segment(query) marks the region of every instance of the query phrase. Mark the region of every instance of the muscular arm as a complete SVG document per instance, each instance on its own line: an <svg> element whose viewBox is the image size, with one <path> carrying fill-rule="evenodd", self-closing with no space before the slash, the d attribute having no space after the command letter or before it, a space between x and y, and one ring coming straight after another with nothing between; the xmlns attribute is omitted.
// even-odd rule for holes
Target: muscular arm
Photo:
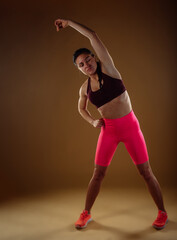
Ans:
<svg viewBox="0 0 177 240"><path fill-rule="evenodd" d="M89 122L92 126L94 121L93 117L92 117L87 109L88 100L87 97L83 92L82 86L79 92L78 110L81 116L88 122Z"/></svg>
<svg viewBox="0 0 177 240"><path fill-rule="evenodd" d="M87 109L88 99L85 93L85 91L83 85L80 89L79 93L78 110L81 116L88 122L95 127L100 127L105 124L104 123L102 119L99 119L95 120L91 115Z"/></svg>

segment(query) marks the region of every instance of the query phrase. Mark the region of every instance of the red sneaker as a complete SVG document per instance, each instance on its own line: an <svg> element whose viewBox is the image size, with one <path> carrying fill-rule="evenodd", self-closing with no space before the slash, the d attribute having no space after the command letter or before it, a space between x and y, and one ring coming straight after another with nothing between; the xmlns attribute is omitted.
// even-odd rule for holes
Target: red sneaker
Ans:
<svg viewBox="0 0 177 240"><path fill-rule="evenodd" d="M92 221L91 216L92 215L87 213L89 212L86 210L84 210L80 215L79 219L75 222L75 226L77 229L81 229L86 227L89 222Z"/></svg>
<svg viewBox="0 0 177 240"><path fill-rule="evenodd" d="M152 226L158 230L163 229L168 221L168 217L166 212L159 210L158 213L158 215L156 219L153 223Z"/></svg>

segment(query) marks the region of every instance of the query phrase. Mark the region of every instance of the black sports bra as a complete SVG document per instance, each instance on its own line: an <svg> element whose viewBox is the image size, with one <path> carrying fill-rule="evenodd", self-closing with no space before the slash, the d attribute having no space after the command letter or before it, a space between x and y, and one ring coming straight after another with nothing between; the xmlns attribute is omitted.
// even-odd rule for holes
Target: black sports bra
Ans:
<svg viewBox="0 0 177 240"><path fill-rule="evenodd" d="M103 83L102 87L96 91L92 91L91 89L90 78L88 78L87 94L89 99L91 102L93 104L98 108L107 103L118 96L122 94L126 89L124 85L122 80L111 77L101 72Z"/></svg>

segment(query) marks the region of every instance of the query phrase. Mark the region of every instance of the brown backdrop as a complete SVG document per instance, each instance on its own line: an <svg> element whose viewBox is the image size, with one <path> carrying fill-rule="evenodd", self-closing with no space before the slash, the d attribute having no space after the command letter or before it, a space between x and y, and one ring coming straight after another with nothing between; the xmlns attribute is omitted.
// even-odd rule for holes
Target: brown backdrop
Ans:
<svg viewBox="0 0 177 240"><path fill-rule="evenodd" d="M61 17L75 20L88 26L96 31L107 47L121 73L131 98L134 111L138 118L146 140L152 167L162 186L171 187L176 185L176 98L176 62L175 7L173 1L147 0L142 1L134 0L120 1L116 0L102 1L43 1L1 1L1 24L0 28L1 34L0 82L1 140L0 162L1 160L0 177L1 195L28 193L45 191L67 187L86 187L91 176L94 164L94 155L99 129L95 129L84 121L80 116L77 110L78 93L80 86L86 77L77 71L72 63L72 53L79 47L90 47L89 41L73 29L69 28L57 33L53 24L55 19ZM129 186L136 187L144 186L122 142L117 150L104 183L108 187L112 186L123 187ZM90 111L94 116L98 116L95 107L89 105Z"/></svg>

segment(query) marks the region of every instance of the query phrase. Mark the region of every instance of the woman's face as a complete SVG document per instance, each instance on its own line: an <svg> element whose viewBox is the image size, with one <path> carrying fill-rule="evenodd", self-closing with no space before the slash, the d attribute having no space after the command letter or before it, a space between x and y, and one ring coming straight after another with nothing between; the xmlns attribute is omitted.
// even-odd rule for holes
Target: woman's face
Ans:
<svg viewBox="0 0 177 240"><path fill-rule="evenodd" d="M88 76L90 76L94 74L95 74L97 67L97 63L94 56L89 55L91 54L84 53L80 55L79 55L76 60L76 64L79 70L83 73Z"/></svg>

